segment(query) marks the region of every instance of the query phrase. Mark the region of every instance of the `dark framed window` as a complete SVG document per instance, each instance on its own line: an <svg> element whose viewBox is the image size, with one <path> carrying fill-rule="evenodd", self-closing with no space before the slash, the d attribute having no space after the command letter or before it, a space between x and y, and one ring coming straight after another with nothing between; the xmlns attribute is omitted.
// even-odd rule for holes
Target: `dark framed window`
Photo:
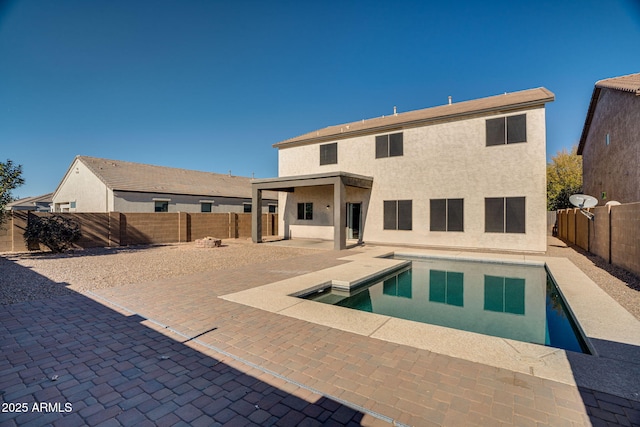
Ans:
<svg viewBox="0 0 640 427"><path fill-rule="evenodd" d="M337 164L338 160L337 159L337 143L328 144L320 145L320 165Z"/></svg>
<svg viewBox="0 0 640 427"><path fill-rule="evenodd" d="M248 203L243 203L243 212L246 213L251 213L252 211L252 204Z"/></svg>
<svg viewBox="0 0 640 427"><path fill-rule="evenodd" d="M403 133L396 133L392 134L382 135L376 136L375 142L376 152L376 158L381 158L397 156L403 156Z"/></svg>
<svg viewBox="0 0 640 427"><path fill-rule="evenodd" d="M271 213L277 213L277 205L268 205L268 212Z"/></svg>
<svg viewBox="0 0 640 427"><path fill-rule="evenodd" d="M384 201L383 206L383 228L386 230L412 230L412 200L395 200L393 201Z"/></svg>
<svg viewBox="0 0 640 427"><path fill-rule="evenodd" d="M519 278L512 278L484 275L484 310L488 311L501 312L521 315L525 315L525 279Z"/></svg>
<svg viewBox="0 0 640 427"><path fill-rule="evenodd" d="M169 202L167 201L155 201L154 204L154 211L157 212L168 212L168 208Z"/></svg>
<svg viewBox="0 0 640 427"><path fill-rule="evenodd" d="M206 213L208 213L212 212L212 203L210 202L201 202L201 212Z"/></svg>
<svg viewBox="0 0 640 427"><path fill-rule="evenodd" d="M525 197L509 197L501 198L485 198L485 232L490 233L525 233L526 228L525 225L525 210L526 206Z"/></svg>
<svg viewBox="0 0 640 427"><path fill-rule="evenodd" d="M491 146L526 142L527 138L526 127L526 114L497 118L486 120L486 146Z"/></svg>
<svg viewBox="0 0 640 427"><path fill-rule="evenodd" d="M430 199L430 231L464 231L464 199Z"/></svg>
<svg viewBox="0 0 640 427"><path fill-rule="evenodd" d="M297 219L300 220L312 220L313 218L313 203L298 203L297 206Z"/></svg>

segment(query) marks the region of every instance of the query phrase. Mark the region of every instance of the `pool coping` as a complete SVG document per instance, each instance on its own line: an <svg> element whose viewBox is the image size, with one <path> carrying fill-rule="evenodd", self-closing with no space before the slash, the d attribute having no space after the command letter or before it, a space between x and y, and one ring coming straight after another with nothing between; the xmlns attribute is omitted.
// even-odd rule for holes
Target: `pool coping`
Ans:
<svg viewBox="0 0 640 427"><path fill-rule="evenodd" d="M458 252L411 248L366 246L340 259L351 262L220 297L225 300L337 329L495 367L523 373L572 385L582 386L628 398L638 399L640 395L640 322L599 287L568 259L522 254L501 254L474 252ZM436 258L545 266L553 278L579 325L593 354L589 355L502 338L364 312L302 299L295 296L332 285L344 289L398 268L407 261L384 258L394 254L404 256Z"/></svg>

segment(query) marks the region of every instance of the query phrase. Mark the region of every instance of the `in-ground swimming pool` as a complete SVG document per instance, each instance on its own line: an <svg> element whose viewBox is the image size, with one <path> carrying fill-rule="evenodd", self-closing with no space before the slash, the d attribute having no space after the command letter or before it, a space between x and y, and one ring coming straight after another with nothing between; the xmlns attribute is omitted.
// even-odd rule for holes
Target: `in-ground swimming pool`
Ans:
<svg viewBox="0 0 640 427"><path fill-rule="evenodd" d="M588 353L587 347L556 286L543 265L509 264L444 259L395 257L399 259L411 259L411 265L365 283L349 292L326 288L302 297L315 301L410 320L543 345L579 352Z"/></svg>

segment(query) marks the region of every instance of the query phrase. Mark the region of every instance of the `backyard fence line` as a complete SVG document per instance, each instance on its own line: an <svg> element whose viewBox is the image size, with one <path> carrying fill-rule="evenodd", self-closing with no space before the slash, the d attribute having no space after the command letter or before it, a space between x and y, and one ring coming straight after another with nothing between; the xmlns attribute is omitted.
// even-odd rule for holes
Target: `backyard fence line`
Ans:
<svg viewBox="0 0 640 427"><path fill-rule="evenodd" d="M209 236L220 239L235 238L251 238L251 213L132 213L111 212L107 213L55 213L77 221L80 225L82 237L75 245L80 248L125 246L129 245L189 242ZM39 217L54 215L52 213L29 211L13 211L7 222L0 226L0 252L20 252L29 250L23 236L28 223ZM263 236L277 235L277 214L262 214L262 224Z"/></svg>
<svg viewBox="0 0 640 427"><path fill-rule="evenodd" d="M557 211L558 237L568 243L576 245L585 250L602 258L609 263L615 265L640 276L640 203L625 204L609 206L601 206L586 210L595 215L592 222L577 209L565 209Z"/></svg>

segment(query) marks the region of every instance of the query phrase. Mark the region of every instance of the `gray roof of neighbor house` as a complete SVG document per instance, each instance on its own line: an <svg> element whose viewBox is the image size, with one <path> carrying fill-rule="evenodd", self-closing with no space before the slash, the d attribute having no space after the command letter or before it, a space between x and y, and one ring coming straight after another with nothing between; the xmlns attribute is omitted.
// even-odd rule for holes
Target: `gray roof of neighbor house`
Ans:
<svg viewBox="0 0 640 427"><path fill-rule="evenodd" d="M290 146L302 145L388 131L398 129L426 125L432 123L465 118L476 115L490 113L497 113L540 106L555 99L555 95L544 87L532 89L467 101L449 104L418 110L358 121L340 125L331 126L273 144L277 148L286 148Z"/></svg>
<svg viewBox="0 0 640 427"><path fill-rule="evenodd" d="M83 163L109 188L113 190L154 193L195 195L196 196L211 196L241 198L252 198L251 178L237 176L160 166L85 156L78 156L75 158ZM277 193L265 192L262 198L277 200Z"/></svg>
<svg viewBox="0 0 640 427"><path fill-rule="evenodd" d="M19 199L7 204L4 209L11 210L24 210L28 209L33 210L36 204L40 204L44 205L52 203L52 199L53 193L47 193L47 194Z"/></svg>
<svg viewBox="0 0 640 427"><path fill-rule="evenodd" d="M578 147L577 154L581 155L583 151L593 117L601 91L603 88L616 90L624 92L628 92L636 96L640 96L640 73L636 73L623 76L605 79L596 82L592 95L586 117Z"/></svg>

